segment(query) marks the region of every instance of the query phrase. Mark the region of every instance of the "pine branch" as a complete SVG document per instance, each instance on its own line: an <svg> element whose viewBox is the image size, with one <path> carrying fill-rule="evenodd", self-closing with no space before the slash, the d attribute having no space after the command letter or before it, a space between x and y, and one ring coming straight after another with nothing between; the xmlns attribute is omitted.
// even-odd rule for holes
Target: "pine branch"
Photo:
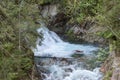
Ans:
<svg viewBox="0 0 120 80"><path fill-rule="evenodd" d="M120 41L120 38L118 34L117 36L117 33L113 31L113 29L109 26L106 27L109 29Z"/></svg>

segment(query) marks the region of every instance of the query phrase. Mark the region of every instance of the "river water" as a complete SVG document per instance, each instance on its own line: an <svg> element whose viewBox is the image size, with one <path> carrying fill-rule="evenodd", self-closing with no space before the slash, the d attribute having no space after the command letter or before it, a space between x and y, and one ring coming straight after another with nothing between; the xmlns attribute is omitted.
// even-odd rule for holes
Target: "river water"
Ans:
<svg viewBox="0 0 120 80"><path fill-rule="evenodd" d="M40 57L38 59L37 57L35 61L37 66L38 71L40 71L41 79L44 80L102 80L102 74L103 73L99 72L99 68L97 67L93 69L87 68L86 66L85 59L88 60L87 57L73 57L73 55L77 53L78 56L82 54L84 54L84 56L90 55L94 54L92 53L98 49L99 48L92 45L76 44L72 44L68 42L65 42L62 40L60 38L56 33L47 29L47 28L43 26L37 30L39 34L42 34L43 36L43 38L38 38L36 47L37 48L33 49L34 53L34 56Z"/></svg>

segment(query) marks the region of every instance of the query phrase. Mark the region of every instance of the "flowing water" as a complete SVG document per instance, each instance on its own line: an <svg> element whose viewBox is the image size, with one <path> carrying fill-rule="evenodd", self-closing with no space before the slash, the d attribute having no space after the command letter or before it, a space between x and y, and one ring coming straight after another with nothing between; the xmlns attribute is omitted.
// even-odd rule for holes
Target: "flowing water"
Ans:
<svg viewBox="0 0 120 80"><path fill-rule="evenodd" d="M93 51L95 51L99 48L92 45L74 44L68 43L70 42L65 42L62 40L60 38L57 34L52 31L48 30L46 27L42 27L38 29L38 33L43 35L43 36L42 40L41 38L38 39L36 49L33 50L35 56L39 56L40 57L35 60L37 61L36 63L38 68L40 72L41 78L43 80L102 80L102 75L99 71L99 68L91 69L90 70L85 66L88 65L84 62L86 58L87 57L76 58L71 56L74 55L76 52L79 56L79 54L85 54L83 55L85 56L93 54ZM82 53L81 52L82 50Z"/></svg>

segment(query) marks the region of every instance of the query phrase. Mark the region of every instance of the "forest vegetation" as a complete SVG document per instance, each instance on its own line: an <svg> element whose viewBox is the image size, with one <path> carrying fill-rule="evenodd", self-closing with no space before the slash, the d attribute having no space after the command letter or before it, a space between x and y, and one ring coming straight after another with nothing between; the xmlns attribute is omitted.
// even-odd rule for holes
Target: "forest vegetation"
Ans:
<svg viewBox="0 0 120 80"><path fill-rule="evenodd" d="M41 20L39 16L40 16L40 12L39 7L40 5L49 4L59 4L60 6L60 12L62 12L67 16L71 19L67 22L70 24L74 23L81 24L85 21L90 20L88 21L93 21L96 25L96 27L100 27L104 28L95 34L104 37L109 43L109 52L115 51L115 56L120 57L120 0L1 0L0 3L0 80L35 80L34 75L34 58L32 50L31 52L31 47L34 47L38 35L36 31L37 27L38 29L40 25L38 22ZM104 80L109 80L109 76L108 78Z"/></svg>

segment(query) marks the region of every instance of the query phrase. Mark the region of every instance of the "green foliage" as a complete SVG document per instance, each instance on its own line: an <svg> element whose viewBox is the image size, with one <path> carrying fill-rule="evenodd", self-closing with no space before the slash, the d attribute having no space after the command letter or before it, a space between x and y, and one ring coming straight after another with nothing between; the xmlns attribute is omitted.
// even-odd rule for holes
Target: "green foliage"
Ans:
<svg viewBox="0 0 120 80"><path fill-rule="evenodd" d="M109 50L107 49L101 48L97 51L95 51L93 55L92 54L92 58L90 55L87 61L86 59L86 62L89 66L88 67L93 69L97 67L95 66L100 67L103 62L104 64L104 61L108 58L109 54Z"/></svg>
<svg viewBox="0 0 120 80"><path fill-rule="evenodd" d="M96 17L99 22L100 25L107 27L110 32L115 36L118 38L119 36L120 38L120 30L119 32L120 28L119 30L120 26L119 28L120 25L119 20L120 22L119 17L120 12L119 14L120 10L120 1L118 0L114 1L110 0L112 1L107 0L103 0L105 1L100 5L99 4L100 8L99 8L97 13L98 15Z"/></svg>
<svg viewBox="0 0 120 80"><path fill-rule="evenodd" d="M103 80L110 80L112 76L112 72L114 71L111 70L107 72Z"/></svg>
<svg viewBox="0 0 120 80"><path fill-rule="evenodd" d="M108 57L109 53L109 52L104 49L99 49L98 53L97 54L97 61L104 62L107 57Z"/></svg>
<svg viewBox="0 0 120 80"><path fill-rule="evenodd" d="M107 28L108 29L104 29L106 30L102 32L101 30L100 34L102 37L103 35L103 37L108 39L109 41L110 46L112 45L113 50L112 48L112 50L110 49L112 51L118 49L116 50L120 51L120 43L119 45L120 41L120 26L119 28L120 24L120 0L105 0L99 4L96 8L97 8L97 14L95 18L97 19L99 26L103 26Z"/></svg>
<svg viewBox="0 0 120 80"><path fill-rule="evenodd" d="M71 17L71 18L70 22L76 22L80 23L84 21L87 17L91 17L95 16L96 10L97 12L96 7L98 3L99 5L99 0L66 0L60 3L63 5L62 9L64 6L63 12L66 14Z"/></svg>
<svg viewBox="0 0 120 80"><path fill-rule="evenodd" d="M105 1L101 0L63 0L65 1L60 1L61 6L61 10L68 16L71 17L70 21L68 22L72 23L76 23L76 22L80 24L81 24L85 21L89 19L90 20L95 21L95 24L96 22L98 26L102 26L104 28L105 26L105 30L102 31L98 34L101 36L109 40L114 40L113 37L116 37L117 41L115 42L119 43L120 41L120 26L119 28L120 24L120 0L103 0ZM117 47L120 46L120 45L117 45Z"/></svg>
<svg viewBox="0 0 120 80"><path fill-rule="evenodd" d="M104 31L98 32L98 34L109 40L110 47L110 51L117 49L118 52L120 48L120 0L63 0L37 0L1 0L0 5L0 79L5 80L29 80L28 76L29 74L30 76L33 63L32 58L33 55L31 49L30 51L30 46L33 46L36 40L37 35L35 30L40 26L34 23L40 21L39 16L39 12L38 5L49 3L52 3L59 2L61 6L61 11L71 18L69 22L72 23L77 23L81 24L88 19L94 21L100 26L104 27L105 29ZM109 53L102 49L101 49L98 54L98 60L100 61L104 61ZM71 35L70 38L73 39L74 39L73 33L70 31L68 31L67 35Z"/></svg>
<svg viewBox="0 0 120 80"><path fill-rule="evenodd" d="M21 61L21 66L23 70L24 68L25 73L27 71L29 71L29 70L33 65L31 61L31 59L26 57L27 58L23 58Z"/></svg>
<svg viewBox="0 0 120 80"><path fill-rule="evenodd" d="M36 30L39 26L40 25L34 23L37 21L39 21L39 9L38 9L36 4L30 3L26 3L28 2L23 0L19 2L16 2L19 0L11 0L13 1L6 0L2 0L0 3L0 80L30 80L30 77L32 73L33 61L33 53L30 48L32 46L35 44L36 38L38 36Z"/></svg>
<svg viewBox="0 0 120 80"><path fill-rule="evenodd" d="M113 34L109 31L105 31L105 34L104 32L103 37L108 38L112 37Z"/></svg>
<svg viewBox="0 0 120 80"><path fill-rule="evenodd" d="M103 37L107 39L111 38L113 35L114 34L110 32L112 31L106 30L102 32L97 32L96 34Z"/></svg>

